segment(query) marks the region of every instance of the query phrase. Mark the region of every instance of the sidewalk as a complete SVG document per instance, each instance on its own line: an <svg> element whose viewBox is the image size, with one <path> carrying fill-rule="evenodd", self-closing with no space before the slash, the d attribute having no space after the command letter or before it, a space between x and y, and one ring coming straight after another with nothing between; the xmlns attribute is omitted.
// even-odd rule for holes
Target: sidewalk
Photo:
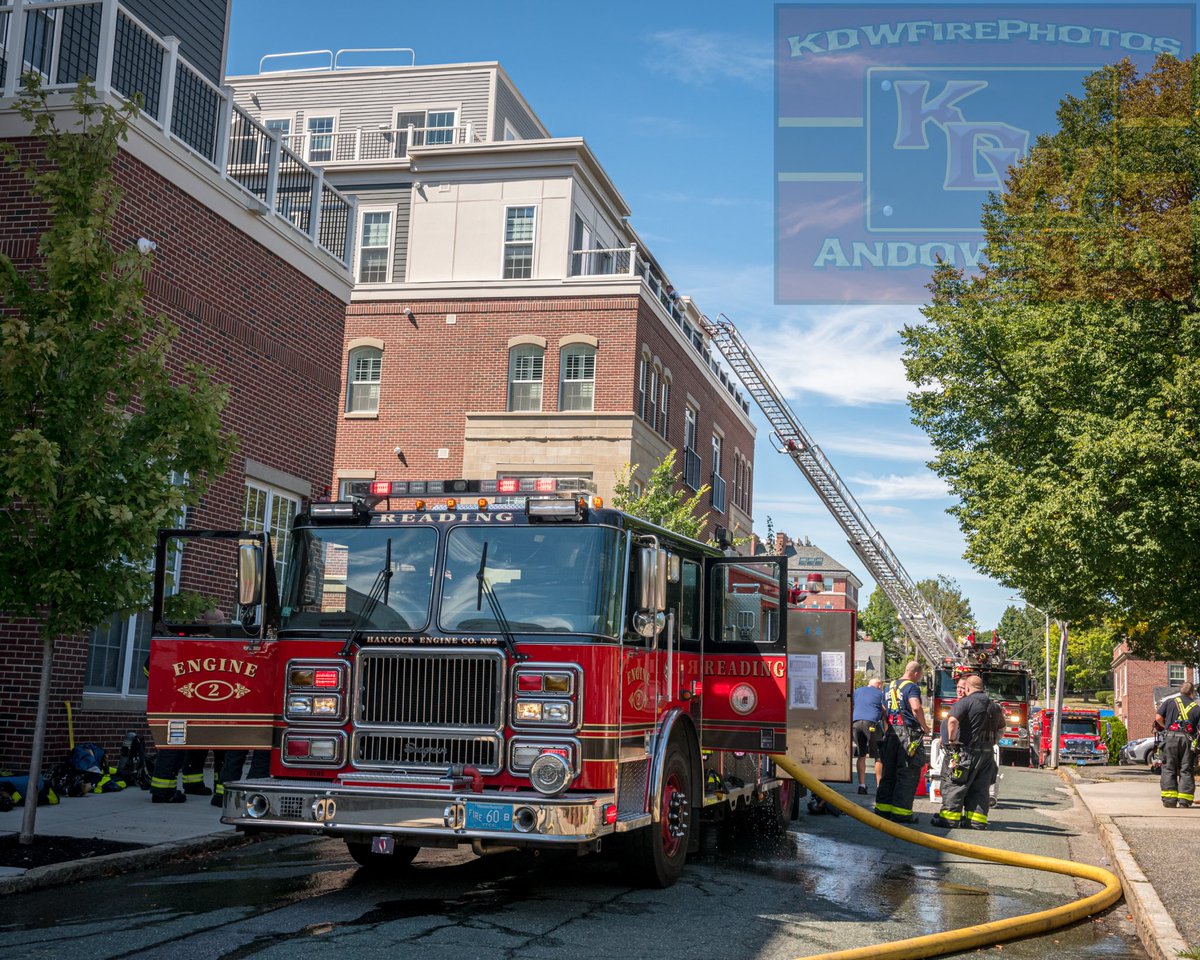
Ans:
<svg viewBox="0 0 1200 960"><path fill-rule="evenodd" d="M36 829L38 836L79 837L139 844L137 849L76 861L70 861L27 869L0 867L0 896L117 872L144 869L168 859L245 842L245 837L219 822L220 810L210 805L209 797L192 797L184 804L152 804L148 792L132 787L120 792L63 799L58 805L38 807ZM0 815L0 836L19 832L23 812L21 807Z"/></svg>
<svg viewBox="0 0 1200 960"><path fill-rule="evenodd" d="M1191 886L1178 883L1180 877L1194 874L1194 851L1200 848L1200 808L1168 809L1161 805L1158 776L1144 767L1092 767L1088 768L1063 768L1096 822L1102 840L1122 880L1124 891L1144 946L1155 960L1176 960L1178 953L1200 943L1200 923Z"/></svg>

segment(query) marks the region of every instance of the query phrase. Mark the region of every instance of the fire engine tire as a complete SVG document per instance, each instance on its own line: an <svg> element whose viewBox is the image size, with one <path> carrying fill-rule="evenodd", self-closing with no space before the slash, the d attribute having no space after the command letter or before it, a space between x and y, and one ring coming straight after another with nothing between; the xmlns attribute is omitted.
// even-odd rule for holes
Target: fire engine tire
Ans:
<svg viewBox="0 0 1200 960"><path fill-rule="evenodd" d="M665 888L673 885L683 872L692 829L696 829L692 816L691 799L687 796L692 780L691 766L681 741L673 739L668 746L663 769L660 820L627 835L622 858L627 879L635 885L653 888Z"/></svg>
<svg viewBox="0 0 1200 960"><path fill-rule="evenodd" d="M769 836L779 837L785 834L788 826L794 818L798 799L798 786L795 780L783 777L779 788L770 792L763 802L752 809L751 813L753 821L760 831Z"/></svg>
<svg viewBox="0 0 1200 960"><path fill-rule="evenodd" d="M346 846L350 855L360 867L374 873L385 873L404 869L410 865L420 850L418 846L396 846L392 854L372 853L370 842L359 842L346 839Z"/></svg>

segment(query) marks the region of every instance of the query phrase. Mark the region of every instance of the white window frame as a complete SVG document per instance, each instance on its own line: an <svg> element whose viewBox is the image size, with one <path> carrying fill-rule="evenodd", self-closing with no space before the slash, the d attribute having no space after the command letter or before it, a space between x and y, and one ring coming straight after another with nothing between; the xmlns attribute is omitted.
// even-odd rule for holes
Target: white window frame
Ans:
<svg viewBox="0 0 1200 960"><path fill-rule="evenodd" d="M312 113L305 113L303 121L304 149L302 153L303 159L309 163L323 164L333 162L337 155L337 137L340 126L340 111L323 109ZM313 137L329 137L329 159L313 160ZM328 133L311 133L310 125L313 120L332 120L332 128Z"/></svg>
<svg viewBox="0 0 1200 960"><path fill-rule="evenodd" d="M382 393L382 366L383 348L369 344L361 344L352 348L347 352L346 367L346 387L343 413L348 416L367 417L378 416L379 409ZM356 354L369 350L377 352L379 356L379 378L375 380L355 380L354 373ZM364 409L353 409L351 405L354 385L360 383L364 384L375 383L378 387L376 398L376 405L374 410Z"/></svg>
<svg viewBox="0 0 1200 960"><path fill-rule="evenodd" d="M501 226L501 238L502 236L499 277L503 280L510 280L519 282L536 279L537 275L537 265L538 235L540 226L539 203L528 202L507 204L503 207L503 214ZM530 257L530 277L505 277L505 271L509 246L525 245L526 241L510 241L506 239L510 210L527 208L533 210L533 222Z"/></svg>
<svg viewBox="0 0 1200 960"><path fill-rule="evenodd" d="M580 342L566 344L560 348L560 359L558 408L560 412L591 412L595 410L595 400L596 372L598 361L598 350L594 345ZM567 369L566 356L573 351L577 351L590 354L592 362L592 376L568 380L566 376ZM565 407L563 402L565 387L567 383L579 384L590 383L592 388L591 401L587 407Z"/></svg>
<svg viewBox="0 0 1200 960"><path fill-rule="evenodd" d="M445 103L432 102L423 104L419 103L394 106L391 115L392 126L398 141L400 132L406 133L406 128L399 126L399 114L423 113L424 117L422 126L414 128L422 131L421 138L422 142L414 146L420 147L428 145L427 135L429 114L434 113L453 113L454 121L451 127L451 144L457 144L458 130L462 125L462 103ZM407 156L407 148L415 145L406 143L406 151L398 156Z"/></svg>
<svg viewBox="0 0 1200 960"><path fill-rule="evenodd" d="M638 380L638 417L644 421L646 420L646 406L648 394L649 378L649 372L652 360L648 354L642 354L639 359Z"/></svg>
<svg viewBox="0 0 1200 960"><path fill-rule="evenodd" d="M503 138L505 142L519 141L524 139L513 126L507 117L504 118L503 133Z"/></svg>
<svg viewBox="0 0 1200 960"><path fill-rule="evenodd" d="M268 532L271 536L271 544L276 571L277 589L282 590L286 571L287 553L292 533L292 524L301 507L301 497L297 494L272 485L256 478L246 477L244 487L242 522L244 530L255 532ZM247 513L249 494L252 490L265 495L264 506L264 520L253 523ZM286 522L281 526L274 522L275 505L279 501L285 501L291 508Z"/></svg>
<svg viewBox="0 0 1200 960"><path fill-rule="evenodd" d="M1167 664L1167 682L1168 686L1178 686L1185 682L1187 675L1187 670L1186 665L1180 662L1172 662ZM1172 679L1172 672L1178 667L1178 679Z"/></svg>
<svg viewBox="0 0 1200 960"><path fill-rule="evenodd" d="M287 123L287 131L280 131L280 142L295 152L294 141L295 116L290 115L274 115L261 117L259 122L270 131L270 123ZM269 157L265 155L259 158L260 163L265 164L269 163ZM269 149L269 145L264 144L264 148Z"/></svg>
<svg viewBox="0 0 1200 960"><path fill-rule="evenodd" d="M396 207L388 205L360 206L355 238L354 271L355 284L370 286L388 284L392 282L395 253ZM386 246L387 251L386 264L386 278L381 281L364 281L360 280L363 228L367 214L388 213L388 230ZM380 248L371 246L372 250Z"/></svg>
<svg viewBox="0 0 1200 960"><path fill-rule="evenodd" d="M664 372L660 379L659 389L658 426L658 434L667 440L669 429L669 397L672 387L672 380Z"/></svg>
<svg viewBox="0 0 1200 960"><path fill-rule="evenodd" d="M545 377L545 358L546 348L534 343L520 343L509 347L506 377L506 411L517 413L532 413L541 412L544 405ZM542 361L539 379L514 380L514 361L518 351L524 351L526 355L532 356L535 351L540 355ZM516 409L513 405L513 383L529 384L536 383L539 385L537 408Z"/></svg>

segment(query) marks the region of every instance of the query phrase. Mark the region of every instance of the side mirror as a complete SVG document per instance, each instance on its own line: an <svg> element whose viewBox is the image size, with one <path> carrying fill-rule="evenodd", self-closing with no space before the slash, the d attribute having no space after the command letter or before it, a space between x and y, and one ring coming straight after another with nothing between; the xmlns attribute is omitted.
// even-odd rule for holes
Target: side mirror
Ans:
<svg viewBox="0 0 1200 960"><path fill-rule="evenodd" d="M1112 726L1110 721L1105 721L1104 726L1104 735L1106 739L1111 737L1112 730Z"/></svg>
<svg viewBox="0 0 1200 960"><path fill-rule="evenodd" d="M244 607L254 606L261 603L263 588L263 549L258 543L240 543L238 557L238 590L239 604Z"/></svg>
<svg viewBox="0 0 1200 960"><path fill-rule="evenodd" d="M634 626L639 635L647 639L655 637L665 626L666 587L668 570L667 553L656 546L642 546L639 551L638 608L634 616Z"/></svg>

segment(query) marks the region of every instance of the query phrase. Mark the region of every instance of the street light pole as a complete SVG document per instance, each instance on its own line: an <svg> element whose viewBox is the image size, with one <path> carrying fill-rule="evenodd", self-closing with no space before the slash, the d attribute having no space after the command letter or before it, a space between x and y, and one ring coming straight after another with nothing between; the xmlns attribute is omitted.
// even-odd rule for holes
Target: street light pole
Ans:
<svg viewBox="0 0 1200 960"><path fill-rule="evenodd" d="M1065 677L1065 668L1068 639L1068 623L1064 620L1057 620L1057 624L1060 630L1054 715L1053 721L1050 767L1056 770L1059 764L1059 742L1061 731Z"/></svg>
<svg viewBox="0 0 1200 960"><path fill-rule="evenodd" d="M1043 710L1049 706L1050 686L1050 613L1018 597L1009 597L1010 600L1023 602L1027 606L1043 614L1045 618L1044 647L1044 686L1041 698Z"/></svg>

